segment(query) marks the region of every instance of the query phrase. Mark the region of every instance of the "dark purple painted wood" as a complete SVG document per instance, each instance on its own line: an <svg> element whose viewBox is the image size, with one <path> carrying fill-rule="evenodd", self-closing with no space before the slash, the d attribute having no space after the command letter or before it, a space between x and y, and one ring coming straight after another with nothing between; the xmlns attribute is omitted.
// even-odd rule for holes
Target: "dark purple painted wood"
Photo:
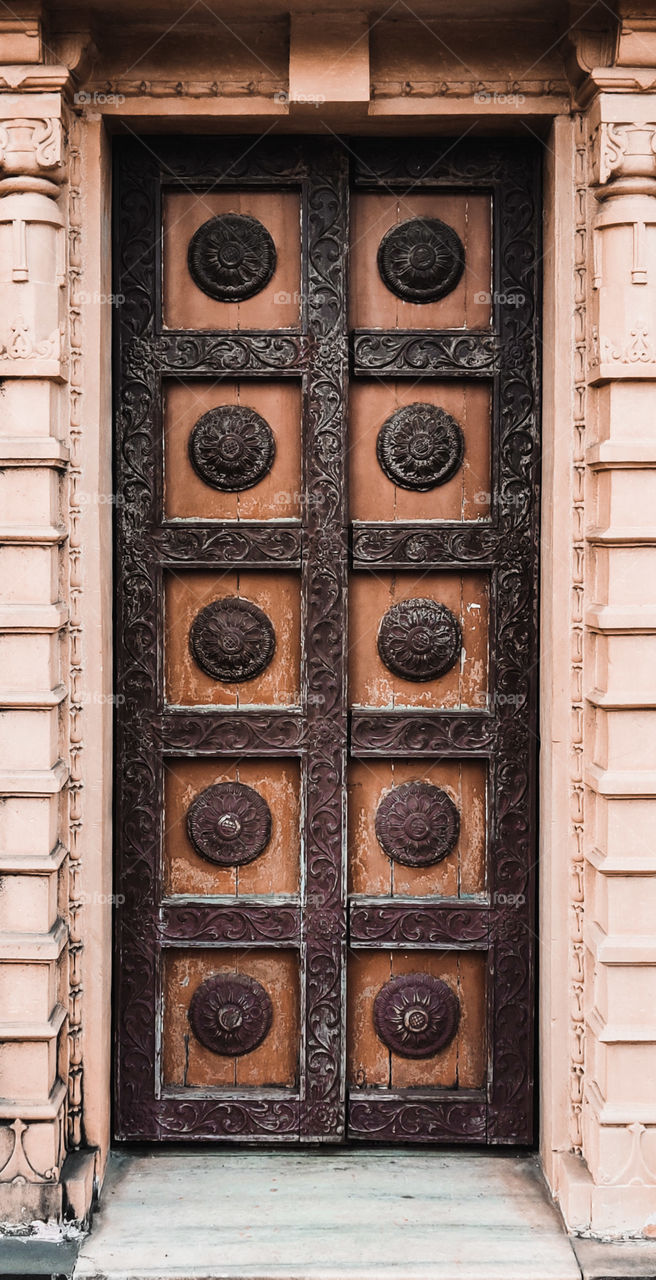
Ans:
<svg viewBox="0 0 656 1280"><path fill-rule="evenodd" d="M116 292L126 297L116 323L116 628L117 678L116 771L117 890L125 899L116 916L116 1134L122 1138L155 1140L336 1141L343 1139L346 1114L351 1136L386 1141L530 1142L532 1133L537 640L539 153L515 142L351 141L352 179L359 189L490 191L494 210L494 316L490 332L355 332L349 342L346 325L347 153L325 142L275 139L244 148L242 139L122 140L116 148ZM350 346L353 376L489 378L493 389L492 505L489 523L441 525L354 524L351 563L360 572L419 566L490 572L490 706L468 712L353 712L348 723L345 683L348 528L345 497L347 359ZM489 766L488 890L486 901L354 899L349 906L350 942L356 947L473 949L487 953L489 1061L487 1091L353 1091L345 1104L344 1036L346 915L344 883L345 773L348 742L354 757L487 759ZM305 485L310 496L303 524L167 522L163 515L161 392L163 377L217 376L302 379ZM205 333L161 330L161 186L300 188L303 208L303 319L299 331ZM175 946L295 947L301 964L304 1018L298 1091L246 1091L239 1097L162 1087L158 1075L162 953ZM305 888L304 900L164 900L161 877L164 758L230 755L300 757L304 784ZM163 569L238 565L301 570L304 607L302 708L241 712L165 707L163 680Z"/></svg>

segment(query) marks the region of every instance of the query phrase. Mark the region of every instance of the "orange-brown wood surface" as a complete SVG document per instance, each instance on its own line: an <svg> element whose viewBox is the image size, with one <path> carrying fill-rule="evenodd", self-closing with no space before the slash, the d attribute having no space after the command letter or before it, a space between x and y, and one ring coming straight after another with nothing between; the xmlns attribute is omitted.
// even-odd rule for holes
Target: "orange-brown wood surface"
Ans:
<svg viewBox="0 0 656 1280"><path fill-rule="evenodd" d="M164 1007L162 1061L163 1083L170 1086L202 1087L255 1086L293 1086L297 1079L299 1047L299 1005L298 956L292 951L218 949L174 949L164 953ZM216 973L235 973L248 975L262 984L270 996L273 1007L273 1021L265 1040L251 1052L236 1058L215 1053L202 1045L193 1034L188 1018L188 1011L193 994L205 979Z"/></svg>
<svg viewBox="0 0 656 1280"><path fill-rule="evenodd" d="M360 573L352 574L350 582L349 634L350 699L353 706L390 707L480 707L486 705L488 658L488 581L484 574L427 573L420 574ZM460 623L463 639L461 657L448 672L433 681L415 682L395 676L384 664L378 653L377 639L380 622L387 609L399 601L412 598L429 598L448 607Z"/></svg>
<svg viewBox="0 0 656 1280"><path fill-rule="evenodd" d="M407 195L385 194L360 194L355 196L352 206L351 267L351 322L353 326L389 329L454 328L486 328L490 322L491 267L490 262L491 227L491 207L489 198L484 195L423 194L411 192ZM403 301L387 288L380 277L377 265L378 246L385 233L396 224L415 217L433 217L441 219L457 232L465 249L465 268L460 282L451 293L435 303L417 303Z"/></svg>
<svg viewBox="0 0 656 1280"><path fill-rule="evenodd" d="M165 582L165 655L167 702L174 704L188 705L209 704L228 706L259 705L289 706L298 703L300 696L300 587L298 577L290 572L271 573L252 571L222 573L202 570L167 574ZM235 684L214 680L196 664L189 647L189 630L196 616L210 602L231 596L239 596L256 604L267 614L275 630L276 642L274 656L266 669L254 679Z"/></svg>
<svg viewBox="0 0 656 1280"><path fill-rule="evenodd" d="M349 437L350 512L353 520L393 521L430 520L480 520L489 517L490 501L490 392L487 385L454 381L405 380L401 381L353 381L350 392ZM451 479L425 493L408 490L395 485L385 474L377 461L376 444L379 428L397 408L419 402L438 406L455 418L463 430L465 447L463 464Z"/></svg>
<svg viewBox="0 0 656 1280"><path fill-rule="evenodd" d="M164 389L165 507L167 517L248 520L283 519L298 518L300 512L301 452L301 416L300 387L294 383L268 383L251 380L247 383L219 380L168 381ZM195 472L189 459L188 446L192 429L200 417L209 411L224 405L238 405L255 410L268 422L276 442L275 460L269 474L252 488L234 493L222 492L206 484Z"/></svg>
<svg viewBox="0 0 656 1280"><path fill-rule="evenodd" d="M165 196L163 203L163 309L165 326L174 329L273 329L299 325L300 261L300 203L298 195L292 192L223 191L217 192L196 191L188 193L171 192ZM241 213L257 218L272 235L278 260L270 283L255 296L242 302L220 302L207 296L193 281L187 266L188 245L196 230L211 217L226 213Z"/></svg>
<svg viewBox="0 0 656 1280"><path fill-rule="evenodd" d="M487 1056L485 1024L485 967L483 955L475 952L438 951L389 952L382 950L350 950L348 960L348 997L347 1058L349 1083L358 1087L376 1086L392 1088L421 1087L479 1088L483 1086ZM389 1051L377 1035L373 1019L373 1004L378 991L393 976L412 972L427 973L446 982L458 997L460 1004L460 1020L456 1036L441 1052L427 1059L407 1059Z"/></svg>
<svg viewBox="0 0 656 1280"><path fill-rule="evenodd" d="M486 767L483 761L388 761L369 760L352 762L349 773L348 804L349 857L349 891L354 894L403 896L465 896L484 893L485 887L486 817ZM414 868L395 862L384 853L375 835L375 820L378 804L392 787L418 780L429 782L445 791L460 812L460 833L457 845L442 861L431 867Z"/></svg>
<svg viewBox="0 0 656 1280"><path fill-rule="evenodd" d="M298 762L282 760L257 761L249 759L241 761L168 759L165 780L164 889L168 895L208 895L291 894L299 889L300 805L300 782ZM237 868L220 867L199 856L188 839L186 817L187 811L198 794L213 783L237 781L252 787L267 801L271 814L271 837L264 851L252 862Z"/></svg>

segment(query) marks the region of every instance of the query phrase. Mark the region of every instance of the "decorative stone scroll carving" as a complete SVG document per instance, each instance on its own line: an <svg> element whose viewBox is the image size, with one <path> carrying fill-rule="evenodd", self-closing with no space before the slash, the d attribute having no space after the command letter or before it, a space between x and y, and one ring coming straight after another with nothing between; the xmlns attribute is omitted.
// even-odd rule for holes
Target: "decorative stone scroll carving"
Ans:
<svg viewBox="0 0 656 1280"><path fill-rule="evenodd" d="M12 191L36 191L48 195L58 195L56 184L63 179L62 154L63 139L61 121L57 118L5 118L0 124L0 194L6 194Z"/></svg>
<svg viewBox="0 0 656 1280"><path fill-rule="evenodd" d="M390 1051L406 1058L419 1059L433 1057L450 1043L457 1031L460 1014L460 1005L458 999L446 982L425 973L412 973L395 976L381 988L374 1001L373 1016L376 1033Z"/></svg>
<svg viewBox="0 0 656 1280"><path fill-rule="evenodd" d="M637 193L656 193L656 123L608 123L602 122L599 127L598 145L595 149L598 182L602 185L612 182L614 193L632 194Z"/></svg>

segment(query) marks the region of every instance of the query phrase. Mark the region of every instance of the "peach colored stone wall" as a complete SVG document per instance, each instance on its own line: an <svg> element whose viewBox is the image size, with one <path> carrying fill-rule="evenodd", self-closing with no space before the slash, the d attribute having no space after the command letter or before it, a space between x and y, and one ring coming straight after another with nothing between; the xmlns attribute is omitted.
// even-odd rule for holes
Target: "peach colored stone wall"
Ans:
<svg viewBox="0 0 656 1280"><path fill-rule="evenodd" d="M520 32L509 22L455 24L437 65L426 55L426 34L411 23L382 20L371 32L352 10L330 23L281 11L260 27L258 49L250 54L238 23L216 32L131 30L95 8L95 48L85 32L71 34L52 3L44 44L38 6L16 3L17 17L0 25L0 167L0 656L0 738L7 760L0 773L0 930L0 1214L7 1217L59 1215L64 1199L83 1218L110 1142L111 792L111 498L109 130L117 128L260 133L270 129L460 134L474 125L490 133L538 129L546 139L543 525L542 529L540 1059L542 1156L547 1176L571 1227L614 1234L656 1232L656 929L656 874L652 833L656 811L655 644L656 334L656 23L632 9L618 25L577 24L559 43L537 26Z"/></svg>

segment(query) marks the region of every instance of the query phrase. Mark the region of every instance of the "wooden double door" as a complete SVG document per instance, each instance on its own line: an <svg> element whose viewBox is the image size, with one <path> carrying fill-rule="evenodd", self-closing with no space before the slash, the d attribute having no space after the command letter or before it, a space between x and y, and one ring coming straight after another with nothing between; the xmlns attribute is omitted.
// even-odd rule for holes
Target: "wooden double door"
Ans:
<svg viewBox="0 0 656 1280"><path fill-rule="evenodd" d="M118 144L115 181L116 407L116 895L116 1133L119 1138L274 1142L368 1140L527 1144L532 1133L536 713L538 153L516 143L148 138Z"/></svg>

